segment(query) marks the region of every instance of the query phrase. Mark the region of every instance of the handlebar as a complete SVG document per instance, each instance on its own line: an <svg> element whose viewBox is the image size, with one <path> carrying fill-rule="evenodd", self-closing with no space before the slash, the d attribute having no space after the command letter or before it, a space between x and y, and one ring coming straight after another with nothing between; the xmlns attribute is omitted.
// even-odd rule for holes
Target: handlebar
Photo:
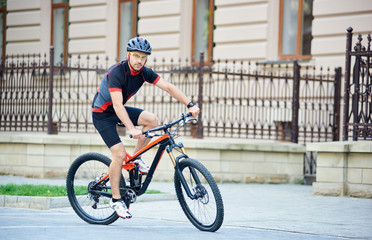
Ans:
<svg viewBox="0 0 372 240"><path fill-rule="evenodd" d="M163 125L152 129L147 130L142 132L143 135L148 135L149 133L168 129L182 121L184 121L185 124L189 122L190 121L197 120L195 119L188 119L191 115L192 117L192 113L188 113L186 114L182 114L182 116L178 119L174 121ZM120 126L124 126L124 124L120 123L117 124ZM129 137L132 138L132 136L130 133Z"/></svg>

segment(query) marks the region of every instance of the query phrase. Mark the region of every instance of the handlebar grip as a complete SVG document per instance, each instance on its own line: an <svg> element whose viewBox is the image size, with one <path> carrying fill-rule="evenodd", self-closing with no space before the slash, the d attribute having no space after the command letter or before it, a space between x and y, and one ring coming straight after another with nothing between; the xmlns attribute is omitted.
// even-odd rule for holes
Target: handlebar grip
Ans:
<svg viewBox="0 0 372 240"><path fill-rule="evenodd" d="M186 117L188 117L192 116L192 113L190 112L186 114Z"/></svg>
<svg viewBox="0 0 372 240"><path fill-rule="evenodd" d="M133 138L132 134L129 134L129 138ZM146 134L146 131L141 133L144 134L142 135Z"/></svg>

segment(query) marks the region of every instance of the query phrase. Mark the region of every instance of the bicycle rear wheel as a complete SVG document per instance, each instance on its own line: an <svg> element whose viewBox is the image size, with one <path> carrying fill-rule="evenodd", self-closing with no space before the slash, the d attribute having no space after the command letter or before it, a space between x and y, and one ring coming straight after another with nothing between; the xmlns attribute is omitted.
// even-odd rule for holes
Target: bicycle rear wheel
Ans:
<svg viewBox="0 0 372 240"><path fill-rule="evenodd" d="M118 215L116 213L109 205L110 197L91 192L90 189L99 179L108 174L108 171L111 159L99 153L87 153L77 158L71 165L66 178L66 185L68 198L72 207L78 216L85 221L92 224L102 224L106 225L112 223L118 219ZM110 182L108 181L97 186L97 190L104 192L111 193L111 189ZM120 183L120 188L125 187L125 182L123 176Z"/></svg>
<svg viewBox="0 0 372 240"><path fill-rule="evenodd" d="M175 171L175 190L180 204L185 214L192 224L200 230L213 232L218 230L221 226L224 218L224 210L222 198L220 192L216 183L209 171L199 162L193 159L187 158L179 162L179 167L183 177L186 181L188 187L194 199L191 199L187 194L184 187L181 182L181 176Z"/></svg>

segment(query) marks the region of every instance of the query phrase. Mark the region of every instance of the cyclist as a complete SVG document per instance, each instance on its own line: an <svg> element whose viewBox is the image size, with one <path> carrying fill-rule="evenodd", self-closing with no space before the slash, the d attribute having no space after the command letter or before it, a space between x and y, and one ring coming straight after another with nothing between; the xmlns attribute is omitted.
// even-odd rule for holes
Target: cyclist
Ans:
<svg viewBox="0 0 372 240"><path fill-rule="evenodd" d="M143 38L135 37L130 39L127 45L127 59L110 67L104 75L100 86L93 100L92 109L93 124L112 153L113 159L109 168L110 182L112 190L112 198L110 201L110 205L121 218L131 218L131 215L126 205L121 197L119 189L121 175L122 165L126 155L126 150L119 137L116 127L118 122L122 121L125 126L134 139L139 139L135 148L134 153L138 152L149 143L150 139L145 139L141 132L158 126L158 119L156 115L138 108L131 107L125 105L130 98L140 89L144 82L151 83L165 91L180 102L184 104L195 118L199 113L199 109L183 92L160 76L151 69L145 66L148 57L151 53L151 47L149 42ZM146 174L150 168L139 158L133 161L139 165L139 170L142 174ZM142 126L142 130L135 128L135 126Z"/></svg>

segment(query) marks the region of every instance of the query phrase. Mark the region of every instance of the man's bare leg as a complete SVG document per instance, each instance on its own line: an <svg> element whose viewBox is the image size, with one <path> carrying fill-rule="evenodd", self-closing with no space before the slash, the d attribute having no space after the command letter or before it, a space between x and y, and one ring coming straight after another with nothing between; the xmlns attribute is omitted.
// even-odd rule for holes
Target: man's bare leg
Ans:
<svg viewBox="0 0 372 240"><path fill-rule="evenodd" d="M123 144L120 142L110 148L113 156L113 159L110 165L109 170L110 180L112 192L112 198L109 204L111 208L115 210L117 215L122 218L127 219L132 217L125 203L121 197L120 191L119 187L122 174L122 166L126 153L126 151Z"/></svg>
<svg viewBox="0 0 372 240"><path fill-rule="evenodd" d="M112 197L116 199L120 199L121 197L119 188L120 184L120 180L122 175L122 167L124 159L126 156L126 151L124 146L123 143L118 143L110 148L111 153L112 151L113 159L109 167L110 182L112 191Z"/></svg>
<svg viewBox="0 0 372 240"><path fill-rule="evenodd" d="M152 113L145 111L143 111L140 115L138 120L138 124L139 126L143 126L142 131L144 131L157 127L159 122L157 116ZM146 146L152 140L150 139L146 139L146 136L142 135L138 140L137 144L134 150L134 154L136 153Z"/></svg>

